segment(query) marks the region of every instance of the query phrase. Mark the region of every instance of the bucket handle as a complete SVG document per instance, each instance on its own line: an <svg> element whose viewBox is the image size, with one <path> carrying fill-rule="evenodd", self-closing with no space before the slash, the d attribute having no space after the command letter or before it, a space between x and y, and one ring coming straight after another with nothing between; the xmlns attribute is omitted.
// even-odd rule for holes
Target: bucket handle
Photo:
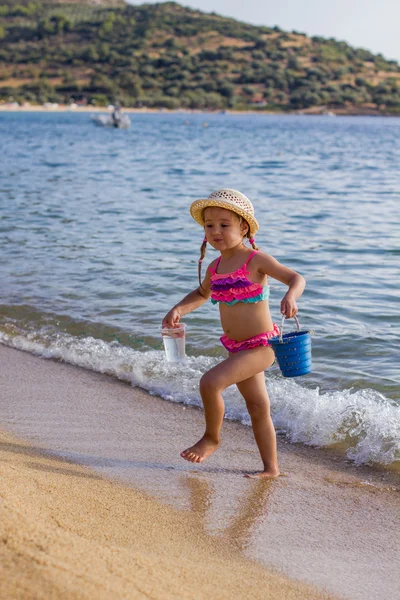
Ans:
<svg viewBox="0 0 400 600"><path fill-rule="evenodd" d="M283 337L284 323L286 319L286 316L282 314L282 318L280 327L280 331L279 340L281 344L283 340L282 337ZM298 319L297 316L292 317L294 318L297 326L297 330L299 333L300 329L300 324Z"/></svg>

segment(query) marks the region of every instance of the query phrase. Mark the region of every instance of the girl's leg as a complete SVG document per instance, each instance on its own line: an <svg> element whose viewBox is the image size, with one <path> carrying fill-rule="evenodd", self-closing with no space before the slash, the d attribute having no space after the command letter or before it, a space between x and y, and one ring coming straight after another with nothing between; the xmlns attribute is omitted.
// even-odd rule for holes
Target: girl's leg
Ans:
<svg viewBox="0 0 400 600"><path fill-rule="evenodd" d="M270 403L266 388L264 373L260 372L246 380L238 383L237 386L245 400L251 419L254 436L260 453L264 468L262 472L258 473L253 477L269 478L278 477L279 471L277 458L276 435L270 414Z"/></svg>
<svg viewBox="0 0 400 600"><path fill-rule="evenodd" d="M200 463L213 453L220 446L220 435L224 414L224 404L221 392L229 386L246 380L268 368L274 362L274 353L270 347L260 347L232 354L224 361L203 375L200 382L200 391L204 407L206 426L205 434L195 445L182 452L181 456L191 462Z"/></svg>

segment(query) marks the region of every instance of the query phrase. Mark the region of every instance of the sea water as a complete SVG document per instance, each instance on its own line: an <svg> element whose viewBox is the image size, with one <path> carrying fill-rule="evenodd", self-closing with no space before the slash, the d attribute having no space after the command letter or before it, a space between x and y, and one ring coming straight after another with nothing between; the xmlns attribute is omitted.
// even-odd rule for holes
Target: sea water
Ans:
<svg viewBox="0 0 400 600"><path fill-rule="evenodd" d="M353 462L390 464L399 459L400 439L399 301L400 227L398 212L400 197L400 118L250 115L134 114L130 130L95 128L88 114L60 113L0 113L0 138L3 152L0 167L0 277L0 342L12 346L118 377L173 402L201 405L198 384L203 373L227 356L219 341L221 332L217 309L208 303L184 318L190 328L185 363L167 364L160 334L161 320L175 303L198 285L197 264L203 233L187 212L190 202L224 186L241 190L253 200L260 227L256 240L260 248L306 276L308 286L299 302L301 329L313 330L313 373L293 381L283 379L276 365L266 373L275 427L290 441L322 446L342 445ZM235 387L225 391L226 417L249 424L248 413ZM279 321L279 306L286 287L270 278L270 307L274 320ZM218 255L209 247L204 265Z"/></svg>

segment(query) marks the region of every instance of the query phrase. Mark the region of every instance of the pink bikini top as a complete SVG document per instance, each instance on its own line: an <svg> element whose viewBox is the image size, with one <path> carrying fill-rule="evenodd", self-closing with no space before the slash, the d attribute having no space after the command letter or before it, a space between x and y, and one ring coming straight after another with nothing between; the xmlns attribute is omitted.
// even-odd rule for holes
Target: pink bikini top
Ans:
<svg viewBox="0 0 400 600"><path fill-rule="evenodd" d="M248 263L257 252L255 250L249 257L242 267L232 273L218 274L217 271L221 258L219 257L215 266L215 270L209 267L211 287L211 302L214 304L221 303L226 304L231 306L239 302L248 303L255 303L269 298L269 286L251 282L248 278L249 272L247 268Z"/></svg>

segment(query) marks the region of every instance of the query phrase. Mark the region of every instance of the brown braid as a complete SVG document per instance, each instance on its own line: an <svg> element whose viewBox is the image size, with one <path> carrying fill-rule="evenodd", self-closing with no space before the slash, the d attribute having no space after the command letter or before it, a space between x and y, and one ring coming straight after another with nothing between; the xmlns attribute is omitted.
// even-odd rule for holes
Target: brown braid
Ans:
<svg viewBox="0 0 400 600"><path fill-rule="evenodd" d="M245 222L248 226L248 230L246 234L245 235L246 238L250 239L253 237L250 232L250 227L248 223L243 217L239 217L240 221L243 222L241 221ZM254 250L259 250L258 246L256 245L255 241L250 245L252 246Z"/></svg>
<svg viewBox="0 0 400 600"><path fill-rule="evenodd" d="M254 242L250 245L252 246L254 250L259 250L259 249L257 245L254 240ZM248 234L247 232L246 237L250 239L252 237L250 233L250 231L248 231Z"/></svg>
<svg viewBox="0 0 400 600"><path fill-rule="evenodd" d="M201 273L202 263L204 258L206 254L207 241L205 240L204 240L200 248L200 258L198 262L198 275L199 279L200 287L202 287Z"/></svg>

